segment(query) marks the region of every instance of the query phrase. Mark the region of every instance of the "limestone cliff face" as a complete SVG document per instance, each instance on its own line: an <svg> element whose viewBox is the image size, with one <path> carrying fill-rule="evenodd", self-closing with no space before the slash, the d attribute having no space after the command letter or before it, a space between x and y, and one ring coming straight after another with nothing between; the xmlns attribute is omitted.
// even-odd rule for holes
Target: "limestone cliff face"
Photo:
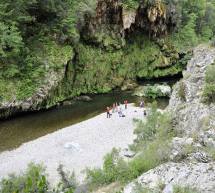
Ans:
<svg viewBox="0 0 215 193"><path fill-rule="evenodd" d="M109 0L103 1L105 0L99 0L97 5L96 12L96 18L95 18L98 25L105 24L110 24L122 25L122 4L117 0Z"/></svg>
<svg viewBox="0 0 215 193"><path fill-rule="evenodd" d="M177 14L176 13L176 5L172 4L166 4L159 0L150 1L146 0L141 0L137 10L129 10L125 8L120 0L98 0L95 16L85 15L85 26L82 31L85 40L90 40L94 42L101 43L100 39L105 38L105 33L107 37L110 36L114 39L123 39L126 32L134 32L138 30L150 35L152 37L159 37L167 35L168 31L172 30L172 28L176 27Z"/></svg>
<svg viewBox="0 0 215 193"><path fill-rule="evenodd" d="M207 66L213 63L215 59L215 49L204 45L197 47L194 51L194 57L188 62L187 69L183 74L184 78L175 85L167 111L173 115L173 125L176 132L177 136L173 138L170 144L171 148L170 161L155 168L143 174L136 180L139 185L149 188L156 192L159 188L158 185L161 181L164 185L164 189L159 192L166 193L173 193L173 187L177 185L184 187L188 186L197 189L199 192L210 193L214 192L215 184L215 165L213 153L211 153L215 147L215 105L213 104L208 105L203 103L202 93L205 79L205 74ZM131 183L125 188L124 193L130 193L134 192L135 183ZM191 151L189 152L184 151L185 147L190 147Z"/></svg>
<svg viewBox="0 0 215 193"><path fill-rule="evenodd" d="M83 28L81 33L84 40L88 42L96 44L100 46L107 47L121 48L124 43L123 18L123 8L121 2L118 0L98 0L96 10L96 14L94 15L90 15L86 14L84 18L85 22L85 26ZM111 40L117 40L118 42L114 44L112 44Z"/></svg>
<svg viewBox="0 0 215 193"><path fill-rule="evenodd" d="M81 41L74 48L74 57L71 50L73 46L69 46L69 51L64 50L61 46L53 47L53 50L59 50L52 55L52 50L48 48L49 52L44 54L42 49L40 57L41 61L50 64L60 65L59 71L51 70L47 72L47 75L32 95L20 100L14 96L14 99L4 101L0 106L0 118L4 118L20 112L24 112L38 110L51 107L64 100L82 94L107 92L122 85L125 80L132 80L136 78L150 78L175 74L181 71L183 67L179 61L181 56L175 48L168 45L164 42L159 40L159 37L167 34L175 19L175 12L174 5L163 4L160 0L149 1L147 0L140 1L138 9L127 9L124 5L121 0L97 0L95 11L85 13L83 23L80 30ZM134 33L139 32L140 36L146 34L156 38L156 41L152 40L153 53L147 56L151 60L137 60L138 65L136 69L135 61L130 59L138 56L129 48L130 44L126 44L127 40L132 39ZM156 71L156 77L144 67L147 65L153 65L152 69ZM141 53L145 53L143 48L138 48ZM61 56L66 54L66 58ZM82 54L87 51L86 55ZM97 70L101 67L102 70ZM102 62L106 60L109 62Z"/></svg>
<svg viewBox="0 0 215 193"><path fill-rule="evenodd" d="M139 28L139 29L147 34L151 37L156 38L167 35L169 31L173 31L175 27L177 27L178 18L180 17L176 10L177 3L165 3L161 0L147 1L149 0L142 0L138 9L136 15L135 23L133 27L135 29Z"/></svg>

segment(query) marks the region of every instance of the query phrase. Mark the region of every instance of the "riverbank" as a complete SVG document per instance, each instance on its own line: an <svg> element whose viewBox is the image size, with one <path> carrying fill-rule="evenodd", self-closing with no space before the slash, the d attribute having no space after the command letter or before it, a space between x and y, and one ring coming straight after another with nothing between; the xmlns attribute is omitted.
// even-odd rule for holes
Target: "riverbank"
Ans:
<svg viewBox="0 0 215 193"><path fill-rule="evenodd" d="M29 162L42 163L47 167L47 172L49 175L50 182L54 184L57 183L59 177L57 171L58 164L63 164L67 170L71 171L74 170L79 181L83 180L85 175L82 171L87 167L98 167L102 166L104 155L111 151L113 147L120 148L126 148L128 144L132 143L135 136L133 134L134 127L133 120L134 118L143 119L143 110L130 104L128 109L122 112L127 116L124 118L119 118L116 113L109 119L106 118L106 113L103 113L95 117L88 120L65 128L32 141L24 144L15 150L2 152L0 155L0 179L13 172L18 173L25 170Z"/></svg>

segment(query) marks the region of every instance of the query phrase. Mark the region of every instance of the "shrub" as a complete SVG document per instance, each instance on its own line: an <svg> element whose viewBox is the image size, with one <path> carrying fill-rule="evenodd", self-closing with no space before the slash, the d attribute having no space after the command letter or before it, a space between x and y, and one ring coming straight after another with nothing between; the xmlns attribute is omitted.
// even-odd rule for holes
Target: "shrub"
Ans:
<svg viewBox="0 0 215 193"><path fill-rule="evenodd" d="M214 104L215 100L215 78L214 80L215 74L215 64L211 64L213 65L208 66L206 72L205 80L205 84L203 94L204 99L205 97L205 101L210 103L213 102Z"/></svg>
<svg viewBox="0 0 215 193"><path fill-rule="evenodd" d="M0 186L0 192L3 193L47 193L49 184L46 178L45 172L43 167L39 165L30 164L28 167L27 171L22 175L19 176L11 175L7 178L5 178L1 181Z"/></svg>
<svg viewBox="0 0 215 193"><path fill-rule="evenodd" d="M184 82L180 81L179 84L178 95L182 101L186 101L186 88Z"/></svg>
<svg viewBox="0 0 215 193"><path fill-rule="evenodd" d="M117 181L124 183L132 180L136 178L141 174L151 169L168 160L170 152L169 143L170 140L173 135L171 124L171 119L169 115L160 113L156 109L156 104L153 104L152 109L145 122L138 121L137 125L137 129L135 131L137 138L134 143L131 147L134 150L139 152L140 154L134 158L129 162L124 161L120 156L118 150L114 149L111 153L106 155L104 159L103 169L87 169L87 180L92 187L96 187L111 183Z"/></svg>
<svg viewBox="0 0 215 193"><path fill-rule="evenodd" d="M215 46L215 36L213 39L212 37L211 44L214 48Z"/></svg>
<svg viewBox="0 0 215 193"><path fill-rule="evenodd" d="M198 193L198 191L193 188L186 186L188 187L183 187L176 185L175 185L173 189L173 193Z"/></svg>
<svg viewBox="0 0 215 193"><path fill-rule="evenodd" d="M158 138L162 139L163 138L168 138L173 134L172 127L171 119L170 115L166 113L162 113L158 111L157 110L157 104L155 103L153 103L150 111L145 122L141 121L139 121L137 122L137 126L134 132L137 136L132 146L131 147L132 150L137 151L141 150L145 144L149 143L149 142L157 139Z"/></svg>
<svg viewBox="0 0 215 193"><path fill-rule="evenodd" d="M77 183L75 178L75 174L74 171L71 175L69 172L65 172L63 169L63 165L61 164L60 164L57 170L59 175L60 175L61 180L59 184L58 185L57 193L58 192L73 193L75 190L77 186Z"/></svg>
<svg viewBox="0 0 215 193"><path fill-rule="evenodd" d="M119 181L124 183L129 181L130 180L135 179L133 178L137 176L133 173L135 172L131 170L132 168L120 157L119 152L118 150L114 148L111 153L107 154L104 158L103 168L101 169L88 169L86 170L87 176L87 181L90 185L93 188L98 187L103 185L113 183L111 182Z"/></svg>

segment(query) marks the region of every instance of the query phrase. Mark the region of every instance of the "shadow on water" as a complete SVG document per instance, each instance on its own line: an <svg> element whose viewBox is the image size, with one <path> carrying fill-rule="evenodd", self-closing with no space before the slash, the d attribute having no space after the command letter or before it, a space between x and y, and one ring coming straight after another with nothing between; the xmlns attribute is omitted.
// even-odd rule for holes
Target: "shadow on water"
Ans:
<svg viewBox="0 0 215 193"><path fill-rule="evenodd" d="M138 97L132 96L132 92L123 92L115 91L108 94L98 95L92 96L93 101L87 102L76 102L69 106L62 106L45 111L30 113L21 116L15 117L5 121L0 121L0 152L13 149L18 147L22 144L58 130L60 129L93 117L105 111L106 107L111 105L115 102L122 102L126 99L131 103L138 103L141 99ZM162 98L157 100L159 108L165 108L168 104L168 98ZM153 101L145 99L146 103L149 103Z"/></svg>

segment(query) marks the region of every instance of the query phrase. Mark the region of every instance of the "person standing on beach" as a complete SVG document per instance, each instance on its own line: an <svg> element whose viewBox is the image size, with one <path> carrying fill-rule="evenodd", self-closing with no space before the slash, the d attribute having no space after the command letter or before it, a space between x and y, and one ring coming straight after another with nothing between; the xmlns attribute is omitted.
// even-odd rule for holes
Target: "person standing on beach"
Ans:
<svg viewBox="0 0 215 193"><path fill-rule="evenodd" d="M115 112L118 112L118 105L116 101L115 106Z"/></svg>
<svg viewBox="0 0 215 193"><path fill-rule="evenodd" d="M108 107L106 108L107 114L107 118L110 118L111 116L110 111L110 107Z"/></svg>
<svg viewBox="0 0 215 193"><path fill-rule="evenodd" d="M140 103L140 108L144 108L144 102L143 99Z"/></svg>
<svg viewBox="0 0 215 193"><path fill-rule="evenodd" d="M123 113L122 112L122 108L120 106L118 112L119 117L122 117Z"/></svg>
<svg viewBox="0 0 215 193"><path fill-rule="evenodd" d="M114 113L116 109L116 104L114 102L112 108L112 113Z"/></svg>
<svg viewBox="0 0 215 193"><path fill-rule="evenodd" d="M127 109L128 101L126 100L124 101L125 109Z"/></svg>

